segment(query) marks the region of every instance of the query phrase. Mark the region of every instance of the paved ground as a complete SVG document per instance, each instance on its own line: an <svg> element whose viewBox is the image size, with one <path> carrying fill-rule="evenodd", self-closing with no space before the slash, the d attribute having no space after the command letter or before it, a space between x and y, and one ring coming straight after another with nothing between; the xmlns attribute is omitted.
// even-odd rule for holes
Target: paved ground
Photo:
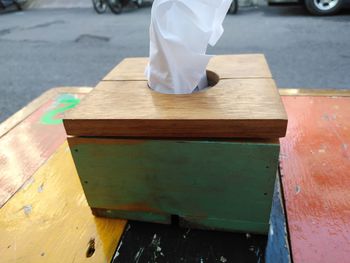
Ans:
<svg viewBox="0 0 350 263"><path fill-rule="evenodd" d="M94 85L115 65L122 59L129 56L148 56L148 28L151 8L146 7L138 10L131 10L119 16L109 13L102 15L95 14L92 8L72 9L41 9L0 15L0 122L49 88L57 86L78 85ZM262 52L266 55L279 87L330 88L350 88L350 10L344 11L341 15L332 17L311 17L300 7L261 7L241 9L238 15L229 15L224 22L225 33L215 48L210 48L208 52L213 54Z"/></svg>
<svg viewBox="0 0 350 263"><path fill-rule="evenodd" d="M30 8L87 8L91 7L91 0L27 0L27 7Z"/></svg>

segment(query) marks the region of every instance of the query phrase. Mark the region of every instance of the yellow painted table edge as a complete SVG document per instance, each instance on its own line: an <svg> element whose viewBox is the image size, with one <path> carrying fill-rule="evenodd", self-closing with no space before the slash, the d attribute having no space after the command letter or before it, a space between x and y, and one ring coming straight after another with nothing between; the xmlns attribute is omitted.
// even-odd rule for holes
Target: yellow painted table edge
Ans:
<svg viewBox="0 0 350 263"><path fill-rule="evenodd" d="M85 197L66 141L57 151L12 198L9 202L4 205L0 211L0 248L1 262L110 262L126 224L126 220L100 218L93 216Z"/></svg>

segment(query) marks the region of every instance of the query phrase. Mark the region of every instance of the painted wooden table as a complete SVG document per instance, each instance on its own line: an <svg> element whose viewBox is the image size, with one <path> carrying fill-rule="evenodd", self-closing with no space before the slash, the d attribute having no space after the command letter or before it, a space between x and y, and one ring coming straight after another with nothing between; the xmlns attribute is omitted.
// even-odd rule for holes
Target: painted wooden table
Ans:
<svg viewBox="0 0 350 263"><path fill-rule="evenodd" d="M172 228L168 226L93 217L87 203L66 142L66 136L61 121L61 116L64 111L77 105L90 88L58 88L47 92L0 125L0 262L149 262L211 262L262 262L266 253L266 262L290 262L288 236L285 232L284 207L280 197L278 183L275 190L268 244L265 252L266 240L265 236ZM307 92L300 90L280 90L288 113L290 122L286 138L281 140L281 166L283 189L286 205L292 255L294 262L346 262L350 255L349 246L350 227L349 222L350 201L349 160L350 96L348 91L340 92L325 91Z"/></svg>
<svg viewBox="0 0 350 263"><path fill-rule="evenodd" d="M284 194L285 198L291 245L294 262L302 262L312 263L325 262L329 263L350 262L350 146L350 91L328 91L324 90L311 92L306 90L281 90L282 94L289 95L282 97L290 119L286 137L281 140L281 150L280 163Z"/></svg>
<svg viewBox="0 0 350 263"><path fill-rule="evenodd" d="M62 123L61 116L64 111L75 106L92 88L58 88L47 92L0 125L0 262L108 262L112 257L126 222L121 220L94 218L84 196L66 141L66 136Z"/></svg>

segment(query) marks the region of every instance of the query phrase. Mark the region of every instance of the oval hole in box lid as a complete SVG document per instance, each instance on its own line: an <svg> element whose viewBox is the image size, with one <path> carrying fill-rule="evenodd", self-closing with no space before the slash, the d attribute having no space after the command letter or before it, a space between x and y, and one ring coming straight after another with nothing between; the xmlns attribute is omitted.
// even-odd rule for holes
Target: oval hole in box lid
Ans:
<svg viewBox="0 0 350 263"><path fill-rule="evenodd" d="M194 89L195 90L191 93L187 94L179 94L182 95L188 95L193 94L198 92L202 92L207 90L213 87L219 83L220 78L218 74L212 71L208 70L206 70L207 79L208 85L207 87L199 90L198 87ZM158 91L151 88L147 82L147 84L148 88L152 91L164 94L173 95L180 95L178 94L173 94L163 93Z"/></svg>

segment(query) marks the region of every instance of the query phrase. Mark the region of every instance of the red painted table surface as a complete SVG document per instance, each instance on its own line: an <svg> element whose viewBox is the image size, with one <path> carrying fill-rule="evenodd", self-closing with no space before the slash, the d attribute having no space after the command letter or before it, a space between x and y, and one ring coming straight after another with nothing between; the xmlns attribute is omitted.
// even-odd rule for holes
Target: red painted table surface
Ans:
<svg viewBox="0 0 350 263"><path fill-rule="evenodd" d="M283 188L286 204L287 216L290 234L293 259L297 263L314 263L350 262L350 132L350 97L295 97L287 96L282 98L286 107L289 119L286 138L281 139L281 168Z"/></svg>

